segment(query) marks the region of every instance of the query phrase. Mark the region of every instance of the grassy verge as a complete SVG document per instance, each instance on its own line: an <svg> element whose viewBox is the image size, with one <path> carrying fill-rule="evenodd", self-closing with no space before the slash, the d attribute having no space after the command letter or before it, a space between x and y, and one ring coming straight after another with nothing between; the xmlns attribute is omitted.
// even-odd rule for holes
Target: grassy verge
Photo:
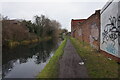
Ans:
<svg viewBox="0 0 120 80"><path fill-rule="evenodd" d="M88 73L91 78L116 78L120 77L118 75L119 73L118 69L120 66L120 65L117 64L114 60L110 60L106 57L98 52L92 48L87 44L85 44L85 42L83 47L83 43L75 39L70 37L70 39L72 43L76 49L78 53L82 58L85 62L86 68L87 66Z"/></svg>
<svg viewBox="0 0 120 80"><path fill-rule="evenodd" d="M41 74L38 74L37 78L57 78L58 76L58 71L59 73L58 69L59 71L59 66L58 62L63 53L63 50L66 44L67 39L65 39L61 44L58 49L57 49L55 53L48 63L45 67L40 73Z"/></svg>
<svg viewBox="0 0 120 80"><path fill-rule="evenodd" d="M50 37L46 37L37 39L28 40L18 41L8 40L7 42L7 46L10 47L15 47L19 45L29 45L29 44L38 42L50 40L52 38Z"/></svg>

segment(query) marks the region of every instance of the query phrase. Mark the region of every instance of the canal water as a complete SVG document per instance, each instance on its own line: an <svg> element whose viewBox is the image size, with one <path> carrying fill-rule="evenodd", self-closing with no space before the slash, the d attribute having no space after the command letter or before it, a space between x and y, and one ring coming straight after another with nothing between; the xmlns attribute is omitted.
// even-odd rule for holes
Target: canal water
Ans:
<svg viewBox="0 0 120 80"><path fill-rule="evenodd" d="M35 78L40 71L41 73L41 71L45 66L48 62L49 60L53 55L55 51L60 43L61 42L55 42L57 41L49 40L51 41L42 42L38 43L25 46L18 46L14 48L11 48L3 47L2 52L2 77L5 78Z"/></svg>

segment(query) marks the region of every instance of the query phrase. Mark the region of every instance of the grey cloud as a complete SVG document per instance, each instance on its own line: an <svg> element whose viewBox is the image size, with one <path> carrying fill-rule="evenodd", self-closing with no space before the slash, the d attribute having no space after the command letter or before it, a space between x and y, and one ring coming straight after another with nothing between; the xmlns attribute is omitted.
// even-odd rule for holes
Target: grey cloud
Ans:
<svg viewBox="0 0 120 80"><path fill-rule="evenodd" d="M39 15L43 14L47 16L52 19L54 19L58 21L62 24L62 28L66 28L70 31L71 27L70 29L70 22L71 24L70 20L73 19L87 18L88 17L92 14L93 14L96 9L100 9L104 6L105 2L60 2L62 3L54 2L5 2L3 3L2 4L2 13L3 15L8 16L13 19L13 18L24 19L32 19L34 15Z"/></svg>

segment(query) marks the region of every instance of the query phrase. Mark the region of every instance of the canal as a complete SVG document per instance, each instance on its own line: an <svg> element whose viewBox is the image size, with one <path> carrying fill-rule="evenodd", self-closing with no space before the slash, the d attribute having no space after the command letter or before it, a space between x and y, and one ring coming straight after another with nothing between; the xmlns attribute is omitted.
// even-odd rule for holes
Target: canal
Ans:
<svg viewBox="0 0 120 80"><path fill-rule="evenodd" d="M41 71L45 66L50 59L53 55L58 46L59 46L60 42L61 41L57 41L51 40L49 41L41 42L25 46L18 46L14 48L3 47L2 52L2 77L5 78L35 78L40 71L41 73Z"/></svg>

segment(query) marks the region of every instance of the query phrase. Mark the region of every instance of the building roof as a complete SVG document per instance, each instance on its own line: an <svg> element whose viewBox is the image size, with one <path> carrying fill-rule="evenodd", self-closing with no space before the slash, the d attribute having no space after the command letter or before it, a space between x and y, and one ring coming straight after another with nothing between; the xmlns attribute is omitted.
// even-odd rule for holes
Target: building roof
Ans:
<svg viewBox="0 0 120 80"><path fill-rule="evenodd" d="M109 0L103 7L100 12L102 14L107 7L114 1L116 0Z"/></svg>
<svg viewBox="0 0 120 80"><path fill-rule="evenodd" d="M72 19L72 22L81 22L81 23L85 21L87 19Z"/></svg>

